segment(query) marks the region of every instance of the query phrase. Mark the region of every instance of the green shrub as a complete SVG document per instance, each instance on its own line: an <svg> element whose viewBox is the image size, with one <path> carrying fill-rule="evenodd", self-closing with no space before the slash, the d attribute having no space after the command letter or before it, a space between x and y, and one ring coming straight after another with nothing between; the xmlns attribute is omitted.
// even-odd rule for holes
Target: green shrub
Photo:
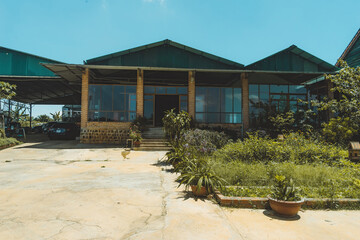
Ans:
<svg viewBox="0 0 360 240"><path fill-rule="evenodd" d="M16 144L20 144L20 143L17 139L13 138L0 138L0 147L11 145Z"/></svg>
<svg viewBox="0 0 360 240"><path fill-rule="evenodd" d="M329 144L307 139L300 134L292 133L285 136L284 141L276 141L266 137L261 138L256 135L250 135L249 138L233 143L228 144L221 149L215 152L214 156L219 159L230 162L231 161L240 161L249 163L260 162L268 163L269 162L294 162L299 164L314 163L338 164L347 157L347 151L339 147Z"/></svg>
<svg viewBox="0 0 360 240"><path fill-rule="evenodd" d="M299 189L295 187L294 181L290 178L286 178L285 176L281 175L276 175L274 179L275 183L272 187L272 191L271 196L274 199L284 201L297 201L301 200L301 195L300 197Z"/></svg>
<svg viewBox="0 0 360 240"><path fill-rule="evenodd" d="M194 147L199 153L204 154L210 154L229 143L229 137L225 134L226 133L207 130L193 129L195 130L189 130L185 131L181 137L181 141L184 143L184 147L188 148L190 146Z"/></svg>
<svg viewBox="0 0 360 240"><path fill-rule="evenodd" d="M190 129L191 122L192 120L190 116L187 112L183 111L177 114L175 113L175 109L171 109L171 110L165 112L165 116L164 117L163 116L162 123L163 121L165 132L172 142L173 140L178 141L182 132L187 130Z"/></svg>

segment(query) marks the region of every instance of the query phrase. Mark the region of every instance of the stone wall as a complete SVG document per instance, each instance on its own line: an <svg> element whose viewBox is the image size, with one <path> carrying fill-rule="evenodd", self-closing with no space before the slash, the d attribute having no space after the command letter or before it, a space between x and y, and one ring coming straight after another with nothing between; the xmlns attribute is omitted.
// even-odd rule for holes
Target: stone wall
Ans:
<svg viewBox="0 0 360 240"><path fill-rule="evenodd" d="M125 144L126 140L128 137L129 128L131 124L130 122L87 122L87 127L81 129L80 138L80 143L95 143L99 144L103 143L112 144Z"/></svg>

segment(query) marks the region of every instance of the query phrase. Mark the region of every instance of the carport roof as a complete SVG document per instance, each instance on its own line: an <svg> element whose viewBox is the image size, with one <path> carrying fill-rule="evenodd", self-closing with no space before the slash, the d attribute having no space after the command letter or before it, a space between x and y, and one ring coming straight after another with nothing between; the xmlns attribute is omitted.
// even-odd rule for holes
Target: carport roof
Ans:
<svg viewBox="0 0 360 240"><path fill-rule="evenodd" d="M8 83L17 85L16 91L16 95L11 99L13 100L25 103L40 104L80 104L81 96L81 86L77 84L71 84L66 80L61 77L57 76L52 77L46 76L12 76L0 75L0 81L8 82Z"/></svg>

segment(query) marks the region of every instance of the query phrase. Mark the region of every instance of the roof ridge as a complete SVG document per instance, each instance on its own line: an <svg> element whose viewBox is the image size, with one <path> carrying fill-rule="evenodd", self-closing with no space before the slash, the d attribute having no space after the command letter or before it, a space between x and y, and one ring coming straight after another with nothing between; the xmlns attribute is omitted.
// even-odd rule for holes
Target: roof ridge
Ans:
<svg viewBox="0 0 360 240"><path fill-rule="evenodd" d="M360 27L357 32L352 39L342 54L338 59L335 65L335 66L339 66L339 60L343 60L353 46L354 44L358 39L360 35Z"/></svg>

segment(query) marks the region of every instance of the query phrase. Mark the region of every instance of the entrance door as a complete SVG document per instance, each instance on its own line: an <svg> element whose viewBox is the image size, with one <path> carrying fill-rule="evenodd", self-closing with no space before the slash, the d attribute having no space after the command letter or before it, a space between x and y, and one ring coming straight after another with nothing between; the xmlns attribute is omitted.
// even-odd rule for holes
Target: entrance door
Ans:
<svg viewBox="0 0 360 240"><path fill-rule="evenodd" d="M179 96L177 95L156 95L155 98L155 126L161 126L163 125L162 120L165 114L165 111L175 108L175 112L178 113L179 111Z"/></svg>

